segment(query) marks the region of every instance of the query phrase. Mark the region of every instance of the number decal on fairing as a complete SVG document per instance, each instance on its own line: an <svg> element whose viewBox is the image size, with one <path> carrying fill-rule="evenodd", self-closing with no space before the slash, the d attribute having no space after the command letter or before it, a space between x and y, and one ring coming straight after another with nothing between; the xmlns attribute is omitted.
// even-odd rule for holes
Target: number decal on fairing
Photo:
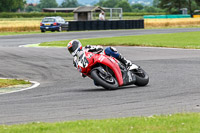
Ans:
<svg viewBox="0 0 200 133"><path fill-rule="evenodd" d="M86 68L87 67L89 63L85 55L86 54L82 54L79 58L78 66L79 65L81 67Z"/></svg>
<svg viewBox="0 0 200 133"><path fill-rule="evenodd" d="M101 55L99 59L100 63L101 62L103 61L105 57L102 55Z"/></svg>

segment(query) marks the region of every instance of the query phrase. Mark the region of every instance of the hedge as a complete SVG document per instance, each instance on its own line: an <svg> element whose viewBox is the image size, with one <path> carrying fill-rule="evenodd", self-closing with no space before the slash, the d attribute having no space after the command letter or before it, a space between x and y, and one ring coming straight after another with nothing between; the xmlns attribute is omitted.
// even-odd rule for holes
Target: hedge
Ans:
<svg viewBox="0 0 200 133"><path fill-rule="evenodd" d="M142 13L137 13L129 12L125 12L124 11L123 16L138 16L151 15L165 15L165 13L150 13L146 12Z"/></svg>
<svg viewBox="0 0 200 133"><path fill-rule="evenodd" d="M73 13L43 13L39 12L35 13L11 13L3 12L1 13L0 14L0 18L30 18L39 17L54 16L69 17L73 17ZM123 16L137 16L152 15L162 15L166 13L137 13L129 12L125 12L124 11Z"/></svg>
<svg viewBox="0 0 200 133"><path fill-rule="evenodd" d="M0 13L0 18L30 18L39 17L54 16L68 17L72 17L73 15L73 13L12 13L2 12L4 13Z"/></svg>

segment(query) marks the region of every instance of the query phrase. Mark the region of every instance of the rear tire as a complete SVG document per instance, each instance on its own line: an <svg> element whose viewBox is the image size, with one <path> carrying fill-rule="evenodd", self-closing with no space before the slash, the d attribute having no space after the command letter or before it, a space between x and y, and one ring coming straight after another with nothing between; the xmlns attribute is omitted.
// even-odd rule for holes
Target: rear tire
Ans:
<svg viewBox="0 0 200 133"><path fill-rule="evenodd" d="M149 82L149 77L147 73L141 68L140 68L136 71L131 71L135 74L136 80L135 85L140 86L146 86Z"/></svg>
<svg viewBox="0 0 200 133"><path fill-rule="evenodd" d="M97 70L92 70L91 73L91 78L99 85L105 88L105 89L112 90L119 88L118 87L118 83L117 80L113 77L114 76L110 77L109 81L111 82L107 82L107 81L103 79L102 74Z"/></svg>

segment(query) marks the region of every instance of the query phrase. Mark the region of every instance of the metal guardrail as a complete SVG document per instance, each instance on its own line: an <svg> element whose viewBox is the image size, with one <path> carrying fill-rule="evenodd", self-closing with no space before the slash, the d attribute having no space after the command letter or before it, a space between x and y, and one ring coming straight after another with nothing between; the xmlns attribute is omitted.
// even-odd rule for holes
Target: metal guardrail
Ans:
<svg viewBox="0 0 200 133"><path fill-rule="evenodd" d="M102 30L119 29L143 29L144 27L144 20L108 20L102 21L96 20L98 21L70 21L69 24L68 31L75 31L92 30Z"/></svg>

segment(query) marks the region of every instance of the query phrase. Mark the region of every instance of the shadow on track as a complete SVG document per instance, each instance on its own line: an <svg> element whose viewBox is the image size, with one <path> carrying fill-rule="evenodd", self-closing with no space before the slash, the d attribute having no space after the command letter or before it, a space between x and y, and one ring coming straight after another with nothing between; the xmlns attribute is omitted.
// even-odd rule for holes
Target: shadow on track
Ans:
<svg viewBox="0 0 200 133"><path fill-rule="evenodd" d="M105 89L102 87L96 88L86 89L78 90L74 90L77 92L96 92L109 91L114 91L128 89L140 89L143 87L140 87L132 85L133 86L127 86L119 87L118 89L110 90Z"/></svg>

